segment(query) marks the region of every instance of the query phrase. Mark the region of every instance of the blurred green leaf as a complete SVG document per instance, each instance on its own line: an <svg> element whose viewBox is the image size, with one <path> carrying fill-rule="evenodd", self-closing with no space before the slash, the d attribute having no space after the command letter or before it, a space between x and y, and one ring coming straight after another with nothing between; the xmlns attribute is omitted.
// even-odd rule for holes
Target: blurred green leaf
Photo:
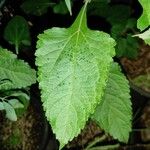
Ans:
<svg viewBox="0 0 150 150"><path fill-rule="evenodd" d="M68 9L66 5L65 1L60 0L60 2L53 7L53 9L54 13L61 14L65 15L66 14L68 13Z"/></svg>
<svg viewBox="0 0 150 150"><path fill-rule="evenodd" d="M112 25L120 23L125 22L127 21L131 14L131 8L129 6L121 5L113 5L115 6L111 6L110 9L107 9L108 13L107 19L106 20L112 24Z"/></svg>
<svg viewBox="0 0 150 150"><path fill-rule="evenodd" d="M12 121L17 121L17 116L15 111L13 107L8 103L4 101L1 103L3 103L6 113L6 117Z"/></svg>
<svg viewBox="0 0 150 150"><path fill-rule="evenodd" d="M3 102L0 102L0 110L4 110L4 107Z"/></svg>
<svg viewBox="0 0 150 150"><path fill-rule="evenodd" d="M140 75L131 80L132 83L138 87L149 90L150 92L150 74L143 74L145 75Z"/></svg>
<svg viewBox="0 0 150 150"><path fill-rule="evenodd" d="M50 1L52 0L25 0L25 1L21 6L21 7L25 13L35 15L40 16L47 12L47 11L49 7L54 5L55 4Z"/></svg>
<svg viewBox="0 0 150 150"><path fill-rule="evenodd" d="M71 16L72 14L71 5L71 1L69 0L65 0L66 5L70 13Z"/></svg>
<svg viewBox="0 0 150 150"><path fill-rule="evenodd" d="M19 16L16 16L12 18L8 23L4 31L4 36L5 40L6 40L11 44L15 45L16 51L17 55L18 53L18 51L21 44L28 46L31 44L30 39L30 35L28 23L23 17Z"/></svg>
<svg viewBox="0 0 150 150"><path fill-rule="evenodd" d="M117 39L116 52L116 56L119 57L126 57L132 59L137 57L139 48L139 44L137 39L133 37L130 36L132 35L128 35L127 38L121 38Z"/></svg>
<svg viewBox="0 0 150 150"><path fill-rule="evenodd" d="M7 102L15 109L18 108L24 108L24 105L21 103L20 103L18 99L12 99Z"/></svg>

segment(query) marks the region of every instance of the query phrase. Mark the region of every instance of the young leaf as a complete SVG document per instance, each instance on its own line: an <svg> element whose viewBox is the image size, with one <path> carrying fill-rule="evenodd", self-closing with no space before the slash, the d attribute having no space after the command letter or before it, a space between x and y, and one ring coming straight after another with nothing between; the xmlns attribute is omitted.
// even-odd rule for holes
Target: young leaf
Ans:
<svg viewBox="0 0 150 150"><path fill-rule="evenodd" d="M35 70L31 69L31 67L26 63L22 60L19 60L13 56L15 55L5 49L0 48L0 59L1 57L0 66L0 73L1 71L0 77L0 81L3 81L4 79L5 83L4 84L0 84L0 90L17 89L24 88L31 85L32 84L36 82L36 74ZM8 57L4 57L4 55L6 56Z"/></svg>
<svg viewBox="0 0 150 150"><path fill-rule="evenodd" d="M24 108L27 108L28 107L30 98L29 95L24 92L16 90L11 91L7 92L7 96L8 95L12 97L16 97L18 100L19 98L19 100L24 106Z"/></svg>
<svg viewBox="0 0 150 150"><path fill-rule="evenodd" d="M25 13L34 15L39 16L40 16L47 12L48 8L53 5L55 4L53 3L49 0L25 0L23 4L22 3L21 7Z"/></svg>
<svg viewBox="0 0 150 150"><path fill-rule="evenodd" d="M5 109L6 113L6 117L12 121L17 121L17 116L13 107L8 103L4 101L3 100L3 105Z"/></svg>
<svg viewBox="0 0 150 150"><path fill-rule="evenodd" d="M128 34L127 38L119 38L117 39L116 52L116 56L119 57L126 57L130 59L136 58L138 54L139 44L137 38L133 37L129 35Z"/></svg>
<svg viewBox="0 0 150 150"><path fill-rule="evenodd" d="M43 106L46 113L47 118L49 121L56 136L60 143L60 149L67 143L80 133L80 131L84 126L89 117L94 111L96 106L101 99L108 75L109 67L115 52L114 48L115 42L109 35L103 32L93 31L87 28L86 21L86 17L85 6L79 14L76 20L72 26L68 29L62 28L54 28L47 30L42 34L38 36L39 40L37 44L36 59L36 63L38 67L38 76L39 84L41 89Z"/></svg>
<svg viewBox="0 0 150 150"><path fill-rule="evenodd" d="M144 40L146 44L149 44L150 46L150 27L149 29L145 31L145 32L140 34L134 35L134 37L138 37Z"/></svg>
<svg viewBox="0 0 150 150"><path fill-rule="evenodd" d="M141 16L138 20L137 25L140 30L143 30L147 28L150 24L150 4L148 0L139 0L139 1L143 8L143 12Z"/></svg>
<svg viewBox="0 0 150 150"><path fill-rule="evenodd" d="M71 16L72 14L71 5L71 1L69 0L65 0L66 5L70 13Z"/></svg>
<svg viewBox="0 0 150 150"><path fill-rule="evenodd" d="M24 105L21 103L16 99L12 99L7 102L15 109L18 108L24 108Z"/></svg>
<svg viewBox="0 0 150 150"><path fill-rule="evenodd" d="M25 113L23 112L26 112L29 105L29 102L30 98L28 94L26 93L24 92L26 91L16 90L8 90L10 91L5 91L3 92L3 96L8 97L9 97L8 103L10 103L13 107L15 110L17 117L21 116Z"/></svg>
<svg viewBox="0 0 150 150"><path fill-rule="evenodd" d="M129 133L131 130L131 120L132 116L131 109L131 104L129 91L129 87L128 82L124 75L122 74L119 66L115 63L113 63L113 64L110 71L109 76L106 87L102 102L99 104L93 116L92 115L92 119L94 119L100 127L104 129L104 130L115 138L123 142L127 142L129 137Z"/></svg>
<svg viewBox="0 0 150 150"><path fill-rule="evenodd" d="M28 24L27 22L23 17L19 16L16 16L10 20L7 25L4 32L4 38L11 44L15 45L16 51L17 55L18 54L18 50L21 44L28 46L31 44L30 41L30 36Z"/></svg>
<svg viewBox="0 0 150 150"><path fill-rule="evenodd" d="M0 102L0 111L5 109L3 103L4 102Z"/></svg>

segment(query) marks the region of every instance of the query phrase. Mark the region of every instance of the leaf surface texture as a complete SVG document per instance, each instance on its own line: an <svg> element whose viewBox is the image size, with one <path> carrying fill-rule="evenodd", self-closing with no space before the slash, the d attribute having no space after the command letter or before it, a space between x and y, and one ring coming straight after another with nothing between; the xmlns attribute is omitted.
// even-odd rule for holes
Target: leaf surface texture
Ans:
<svg viewBox="0 0 150 150"><path fill-rule="evenodd" d="M117 139L123 142L127 142L129 137L129 134L131 130L131 125L132 111L130 97L130 93L129 88L128 81L125 77L121 72L120 67L117 65L119 64L114 63L111 68L108 79L107 84L103 98L102 102L98 105L94 114L92 117L98 124L99 126L112 136Z"/></svg>
<svg viewBox="0 0 150 150"><path fill-rule="evenodd" d="M80 131L84 126L90 114L94 112L96 106L100 101L103 94L103 90L106 84L106 80L108 76L109 67L112 61L112 57L114 56L115 52L114 48L115 44L114 40L107 34L102 32L97 31L93 31L88 28L86 24L86 14L84 8L83 8L77 18L73 25L69 29L63 28L54 28L46 30L43 34L39 35L39 39L37 44L36 59L36 63L38 67L38 76L39 84L41 89L43 105L46 112L47 119L48 119L56 136L60 143L60 149L71 140L80 133Z"/></svg>

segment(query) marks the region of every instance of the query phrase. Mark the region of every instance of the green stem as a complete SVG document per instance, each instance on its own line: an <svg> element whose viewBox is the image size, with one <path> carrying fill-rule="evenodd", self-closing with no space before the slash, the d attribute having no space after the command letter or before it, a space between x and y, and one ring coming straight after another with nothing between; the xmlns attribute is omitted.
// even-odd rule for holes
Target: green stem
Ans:
<svg viewBox="0 0 150 150"><path fill-rule="evenodd" d="M88 144L88 146L83 150L89 150L89 148L93 147L95 145L100 142L104 141L107 137L108 136L104 135L101 137L96 137L93 141Z"/></svg>
<svg viewBox="0 0 150 150"><path fill-rule="evenodd" d="M17 56L19 52L19 46L16 42L15 47L15 49Z"/></svg>
<svg viewBox="0 0 150 150"><path fill-rule="evenodd" d="M103 146L99 146L88 149L90 150L114 150L119 148L121 146L119 144L115 144L113 145L109 145Z"/></svg>

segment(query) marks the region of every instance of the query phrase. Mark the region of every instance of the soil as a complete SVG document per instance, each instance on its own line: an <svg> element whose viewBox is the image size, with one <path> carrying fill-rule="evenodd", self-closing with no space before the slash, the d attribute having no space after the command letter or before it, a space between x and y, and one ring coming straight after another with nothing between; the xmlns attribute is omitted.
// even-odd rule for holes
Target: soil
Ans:
<svg viewBox="0 0 150 150"><path fill-rule="evenodd" d="M14 122L10 121L3 116L6 114L2 113L0 115L0 146L2 150L40 150L40 144L42 139L43 133L44 124L43 121L41 114L41 112L39 112L31 105L30 105L27 112L20 118L18 118L17 122Z"/></svg>

